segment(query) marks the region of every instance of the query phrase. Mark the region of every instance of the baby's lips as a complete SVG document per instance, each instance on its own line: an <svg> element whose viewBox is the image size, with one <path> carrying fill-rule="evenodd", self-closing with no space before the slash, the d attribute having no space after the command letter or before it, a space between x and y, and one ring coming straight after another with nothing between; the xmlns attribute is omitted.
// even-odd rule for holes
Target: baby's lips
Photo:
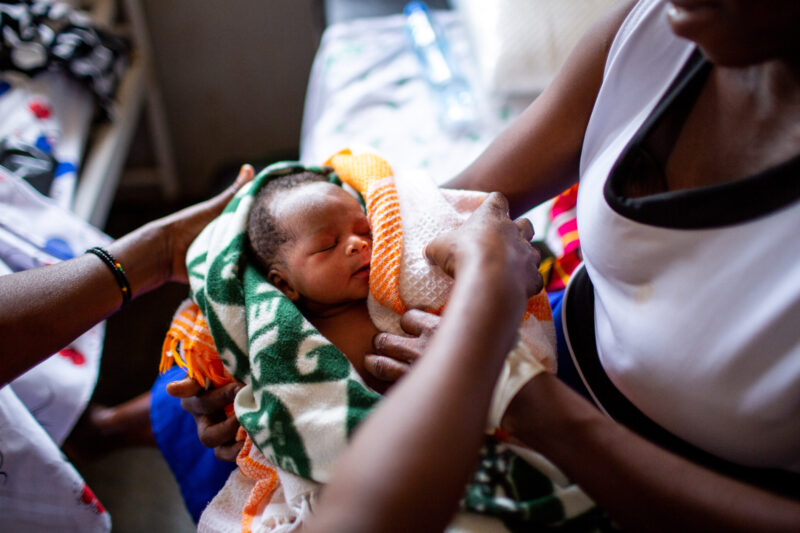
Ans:
<svg viewBox="0 0 800 533"><path fill-rule="evenodd" d="M364 265L354 272L353 276L359 276L364 275L368 276L370 272L370 264L368 263Z"/></svg>

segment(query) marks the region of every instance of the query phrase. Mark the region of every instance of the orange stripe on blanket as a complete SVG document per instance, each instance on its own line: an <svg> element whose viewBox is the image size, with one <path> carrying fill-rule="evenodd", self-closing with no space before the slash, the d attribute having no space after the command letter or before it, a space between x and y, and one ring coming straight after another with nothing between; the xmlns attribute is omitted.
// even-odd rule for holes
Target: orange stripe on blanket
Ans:
<svg viewBox="0 0 800 533"><path fill-rule="evenodd" d="M389 178L393 175L392 169L384 159L374 154L369 153L354 155L348 150L344 150L330 158L328 162L335 170L340 179L360 192L366 199L366 204L373 244L373 252L371 260L369 285L371 294L377 302L398 314L402 314L408 310L400 295L399 284L400 265L403 243L403 235L399 199L394 180Z"/></svg>
<svg viewBox="0 0 800 533"><path fill-rule="evenodd" d="M403 237L398 193L393 179L386 179L370 187L367 203L367 211L373 239L373 252L371 263L369 284L371 293L377 302L398 314L402 314L408 310L400 295L399 284Z"/></svg>
<svg viewBox="0 0 800 533"><path fill-rule="evenodd" d="M374 154L368 153L353 155L349 149L345 149L332 156L326 163L333 167L341 180L354 188L363 195L367 193L370 185L379 180L393 175L393 171L389 164L382 158Z"/></svg>
<svg viewBox="0 0 800 533"><path fill-rule="evenodd" d="M264 463L255 460L249 455L253 446L253 442L248 435L236 459L236 462L244 476L254 480L255 484L251 491L247 501L243 507L241 524L243 533L251 533L252 523L260 508L267 504L270 500L279 483L279 479L276 470Z"/></svg>
<svg viewBox="0 0 800 533"><path fill-rule="evenodd" d="M528 300L526 309L522 319L523 322L527 320L532 316L541 322L553 321L552 312L547 294L544 289L539 292Z"/></svg>

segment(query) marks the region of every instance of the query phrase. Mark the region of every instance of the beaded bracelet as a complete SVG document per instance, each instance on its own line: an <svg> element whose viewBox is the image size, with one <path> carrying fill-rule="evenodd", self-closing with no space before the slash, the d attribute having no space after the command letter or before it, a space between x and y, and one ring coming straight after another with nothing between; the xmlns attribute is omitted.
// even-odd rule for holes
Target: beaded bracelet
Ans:
<svg viewBox="0 0 800 533"><path fill-rule="evenodd" d="M120 308L124 307L131 298L131 290L129 282L122 266L110 253L101 247L97 246L86 250L86 253L92 253L101 259L111 270L118 284L121 291L123 300Z"/></svg>

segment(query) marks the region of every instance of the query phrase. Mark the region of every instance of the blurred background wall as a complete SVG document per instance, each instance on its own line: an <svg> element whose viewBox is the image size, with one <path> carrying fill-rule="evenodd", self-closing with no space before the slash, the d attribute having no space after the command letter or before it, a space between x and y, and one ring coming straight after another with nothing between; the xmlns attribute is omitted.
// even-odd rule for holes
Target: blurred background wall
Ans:
<svg viewBox="0 0 800 533"><path fill-rule="evenodd" d="M216 0L143 0L142 4L150 33L155 71L162 91L182 196L195 197L206 195L222 168L244 161L268 160L271 154L293 153L298 147L303 103L308 74L321 31L322 16L315 0ZM136 142L131 159L150 157L140 152L146 143Z"/></svg>

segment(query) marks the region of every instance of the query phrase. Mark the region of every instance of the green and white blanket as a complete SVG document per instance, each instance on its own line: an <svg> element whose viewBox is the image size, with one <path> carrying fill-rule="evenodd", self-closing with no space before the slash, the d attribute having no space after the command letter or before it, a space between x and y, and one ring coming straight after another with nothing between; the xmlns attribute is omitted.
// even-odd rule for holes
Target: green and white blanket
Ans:
<svg viewBox="0 0 800 533"><path fill-rule="evenodd" d="M246 385L238 394L235 403L236 416L257 447L269 461L288 472L322 483L329 479L334 463L346 446L355 429L382 397L365 385L343 353L326 340L285 296L269 283L257 265L249 260L246 248L246 223L257 190L267 181L279 175L305 170L326 174L333 183L339 180L330 168L306 166L296 162L283 162L269 166L239 191L220 216L201 232L188 251L187 260L192 298L204 313L220 356L229 372ZM572 524L582 530L592 530L603 522L586 495L540 455L524 450L525 461L507 445L488 439L480 462L462 503L465 510L495 515L513 529L523 524L560 525Z"/></svg>

